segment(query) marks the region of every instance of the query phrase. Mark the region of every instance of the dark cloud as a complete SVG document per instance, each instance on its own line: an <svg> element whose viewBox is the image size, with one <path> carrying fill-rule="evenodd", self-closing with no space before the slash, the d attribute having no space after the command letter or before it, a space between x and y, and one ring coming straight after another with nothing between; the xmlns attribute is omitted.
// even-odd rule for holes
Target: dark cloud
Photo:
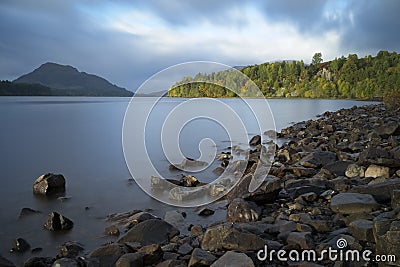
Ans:
<svg viewBox="0 0 400 267"><path fill-rule="evenodd" d="M400 1L394 0L369 0L360 2L360 1L353 0L349 6L349 10L351 11L353 24L349 23L345 28L341 41L342 47L350 51L361 51L365 53L371 53L380 50L390 50L400 52L400 33L399 35L400 23L399 15L400 9Z"/></svg>

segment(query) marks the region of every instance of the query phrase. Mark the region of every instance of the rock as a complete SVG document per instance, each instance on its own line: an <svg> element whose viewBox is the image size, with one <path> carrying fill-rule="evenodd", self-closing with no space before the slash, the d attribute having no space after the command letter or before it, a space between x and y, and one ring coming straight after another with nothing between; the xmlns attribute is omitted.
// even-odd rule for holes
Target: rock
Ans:
<svg viewBox="0 0 400 267"><path fill-rule="evenodd" d="M366 169L365 173L365 177L370 177L375 178L379 177L388 178L390 177L389 172L389 168L387 167L374 165L371 165Z"/></svg>
<svg viewBox="0 0 400 267"><path fill-rule="evenodd" d="M261 208L257 206L254 202L246 201L240 198L235 198L229 205L227 211L227 221L234 222L249 222L256 221L258 220L260 215L261 215Z"/></svg>
<svg viewBox="0 0 400 267"><path fill-rule="evenodd" d="M179 234L178 230L170 224L162 220L156 219L152 219L144 221L138 224L132 228L126 233L118 239L117 243L132 242L138 242L144 245L157 244L161 244L169 241L173 237Z"/></svg>
<svg viewBox="0 0 400 267"><path fill-rule="evenodd" d="M12 262L5 258L0 255L0 266L3 267L15 267L15 266Z"/></svg>
<svg viewBox="0 0 400 267"><path fill-rule="evenodd" d="M201 248L204 250L212 251L224 249L229 250L239 250L243 251L254 250L258 250L264 247L265 241L258 236L254 234L241 232L229 224L223 224L208 229L205 231L201 244Z"/></svg>
<svg viewBox="0 0 400 267"><path fill-rule="evenodd" d="M80 261L79 263L76 259L68 258L60 258L53 262L52 267L81 267Z"/></svg>
<svg viewBox="0 0 400 267"><path fill-rule="evenodd" d="M323 167L328 170L332 173L333 173L338 176L345 176L345 173L348 167L351 163L347 161L335 161L335 162L327 164L327 165Z"/></svg>
<svg viewBox="0 0 400 267"><path fill-rule="evenodd" d="M184 267L188 266L181 260L171 259L164 261L156 265L156 267Z"/></svg>
<svg viewBox="0 0 400 267"><path fill-rule="evenodd" d="M127 219L123 221L126 228L129 229L141 222L151 219L157 219L157 217L147 212L139 212L135 214L132 214L134 215L128 217ZM119 222L122 223L122 221Z"/></svg>
<svg viewBox="0 0 400 267"><path fill-rule="evenodd" d="M372 147L364 150L360 153L359 158L359 164L365 166L373 164L377 165L381 165L389 167L399 167L400 165L400 161L397 160L393 158L389 152L385 149L381 148L376 148Z"/></svg>
<svg viewBox="0 0 400 267"><path fill-rule="evenodd" d="M350 234L358 240L372 242L374 242L373 229L373 225L372 221L363 219L359 219L354 221L349 224L348 230Z"/></svg>
<svg viewBox="0 0 400 267"><path fill-rule="evenodd" d="M137 253L128 253L123 255L119 258L115 264L115 267L142 267L144 266L144 262L143 257L145 256L141 253L135 252Z"/></svg>
<svg viewBox="0 0 400 267"><path fill-rule="evenodd" d="M190 233L192 237L197 237L203 234L203 229L201 225L195 225L190 228Z"/></svg>
<svg viewBox="0 0 400 267"><path fill-rule="evenodd" d="M25 239L21 238L16 238L18 239L13 240L12 248L11 251L19 252L22 253L28 251L30 249L30 245Z"/></svg>
<svg viewBox="0 0 400 267"><path fill-rule="evenodd" d="M44 248L38 247L34 247L36 248L31 249L31 253L33 254L38 253L44 250L42 249Z"/></svg>
<svg viewBox="0 0 400 267"><path fill-rule="evenodd" d="M236 198L241 198L258 203L270 203L275 201L278 196L279 192L282 188L280 179L274 176L270 175L267 176L258 189L253 192L249 192L248 190L250 183L253 178L253 174L247 174L238 182L236 186L234 186L226 196L227 201L231 201Z"/></svg>
<svg viewBox="0 0 400 267"><path fill-rule="evenodd" d="M374 129L375 134L376 133L383 138L386 138L394 134L399 134L400 130L400 126L398 122L394 121L389 121L389 122L384 124L381 126Z"/></svg>
<svg viewBox="0 0 400 267"><path fill-rule="evenodd" d="M84 248L79 244L78 243L69 241L61 245L59 249L60 249L60 252L58 256L60 258L64 258L62 257L69 258L73 258L77 257L80 253L84 251Z"/></svg>
<svg viewBox="0 0 400 267"><path fill-rule="evenodd" d="M184 176L181 180L181 185L185 187L194 187L200 184L200 183L197 178L191 175L187 175L189 176Z"/></svg>
<svg viewBox="0 0 400 267"><path fill-rule="evenodd" d="M187 243L183 243L185 244L182 244L179 248L177 252L182 255L186 255L191 253L193 251L193 247Z"/></svg>
<svg viewBox="0 0 400 267"><path fill-rule="evenodd" d="M365 167L361 166L356 165L358 164L351 164L346 168L345 175L346 177L351 178L360 177L360 178L364 177L365 171Z"/></svg>
<svg viewBox="0 0 400 267"><path fill-rule="evenodd" d="M40 211L29 208L22 208L19 215L19 219L23 219L23 218L33 215L42 213Z"/></svg>
<svg viewBox="0 0 400 267"><path fill-rule="evenodd" d="M378 255L395 255L395 261L389 264L396 266L400 266L400 252L399 248L400 244L400 220L395 220L388 214L383 213L375 218L373 222L374 223L373 230L376 245L376 249L375 253Z"/></svg>
<svg viewBox="0 0 400 267"><path fill-rule="evenodd" d="M279 135L279 133L274 130L265 130L263 134L272 139L276 139Z"/></svg>
<svg viewBox="0 0 400 267"><path fill-rule="evenodd" d="M182 170L191 171L196 172L194 171L199 171L208 166L208 163L206 162L196 160L188 158L186 158L182 160L181 164L174 164L178 170Z"/></svg>
<svg viewBox="0 0 400 267"><path fill-rule="evenodd" d="M26 261L25 262L23 266L26 267L48 267L53 265L54 259L49 257L35 257L31 258Z"/></svg>
<svg viewBox="0 0 400 267"><path fill-rule="evenodd" d="M350 214L355 213L360 213L364 212L369 213L379 208L379 206L376 202L372 195L367 194L351 193L341 193L334 196L331 200L330 208L335 212L338 213Z"/></svg>
<svg viewBox="0 0 400 267"><path fill-rule="evenodd" d="M260 135L256 135L254 136L253 136L249 142L249 145L252 146L256 146L261 144L261 137Z"/></svg>
<svg viewBox="0 0 400 267"><path fill-rule="evenodd" d="M106 235L119 236L120 234L120 232L117 226L116 225L112 225L107 227L104 229L104 234Z"/></svg>
<svg viewBox="0 0 400 267"><path fill-rule="evenodd" d="M185 221L185 217L183 216L182 212L175 210L171 210L173 211L167 211L164 217L164 221L168 223L177 229L178 229L181 234L186 234L188 233L187 224Z"/></svg>
<svg viewBox="0 0 400 267"><path fill-rule="evenodd" d="M312 237L311 232L290 232L286 240L289 245L293 245L298 247L301 249L314 249L315 247L314 241L313 241Z"/></svg>
<svg viewBox="0 0 400 267"><path fill-rule="evenodd" d="M90 252L90 257L94 258L98 258L100 266L112 266L116 263L119 258L127 252L125 247L119 244L109 244L96 249L91 254Z"/></svg>
<svg viewBox="0 0 400 267"><path fill-rule="evenodd" d="M393 190L400 190L400 179L392 179L390 180L385 182L365 185L355 186L351 188L350 192L366 194L371 194L375 199L377 201L381 203L386 203L391 201L391 198Z"/></svg>
<svg viewBox="0 0 400 267"><path fill-rule="evenodd" d="M196 213L200 216L210 216L214 214L215 212L214 210L207 208L202 208Z"/></svg>
<svg viewBox="0 0 400 267"><path fill-rule="evenodd" d="M51 212L49 215L48 220L44 223L44 227L49 230L52 231L70 230L71 229L73 228L73 223L71 220L56 212Z"/></svg>
<svg viewBox="0 0 400 267"><path fill-rule="evenodd" d="M55 194L64 193L65 191L65 179L63 175L59 174L56 174L48 173L43 175L36 179L33 186L33 193L43 195L51 195Z"/></svg>
<svg viewBox="0 0 400 267"><path fill-rule="evenodd" d="M206 267L211 265L217 258L213 255L210 253L199 248L195 248L192 253L188 266L189 267Z"/></svg>
<svg viewBox="0 0 400 267"><path fill-rule="evenodd" d="M299 161L300 165L304 167L315 168L319 168L335 162L337 161L337 157L336 153L328 151L316 151L310 153Z"/></svg>
<svg viewBox="0 0 400 267"><path fill-rule="evenodd" d="M230 152L222 152L218 154L217 153L216 158L219 160L225 160L225 159L229 160L233 157L232 156Z"/></svg>
<svg viewBox="0 0 400 267"><path fill-rule="evenodd" d="M138 252L143 254L143 264L146 266L155 264L161 260L162 260L163 252L161 248L158 244L153 244L142 247L138 251Z"/></svg>
<svg viewBox="0 0 400 267"><path fill-rule="evenodd" d="M226 253L211 265L211 267L228 267L232 266L239 267L253 267L255 266L251 258L246 255L247 254L231 251L227 251Z"/></svg>
<svg viewBox="0 0 400 267"><path fill-rule="evenodd" d="M394 210L400 207L400 190L393 190L392 195L391 204L393 210L394 208Z"/></svg>

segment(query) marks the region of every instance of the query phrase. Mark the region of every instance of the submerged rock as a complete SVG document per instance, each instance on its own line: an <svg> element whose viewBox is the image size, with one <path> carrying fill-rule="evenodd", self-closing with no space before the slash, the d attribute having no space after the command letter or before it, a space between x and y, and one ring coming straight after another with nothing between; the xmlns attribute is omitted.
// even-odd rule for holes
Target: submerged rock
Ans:
<svg viewBox="0 0 400 267"><path fill-rule="evenodd" d="M28 251L30 249L30 245L25 239L21 238L16 238L18 239L13 240L13 243L11 251L19 252L22 253Z"/></svg>
<svg viewBox="0 0 400 267"><path fill-rule="evenodd" d="M73 223L71 220L56 212L50 212L48 220L44 223L44 227L49 230L52 231L70 230L71 229L73 228Z"/></svg>
<svg viewBox="0 0 400 267"><path fill-rule="evenodd" d="M33 186L33 193L41 195L52 195L62 193L66 192L65 191L65 179L63 175L59 174L56 174L48 173L43 175L36 179Z"/></svg>

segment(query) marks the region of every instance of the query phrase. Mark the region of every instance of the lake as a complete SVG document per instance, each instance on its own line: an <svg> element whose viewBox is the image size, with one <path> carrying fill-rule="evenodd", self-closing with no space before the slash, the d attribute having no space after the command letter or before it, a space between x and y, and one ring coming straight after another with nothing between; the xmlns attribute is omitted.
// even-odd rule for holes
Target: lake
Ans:
<svg viewBox="0 0 400 267"><path fill-rule="evenodd" d="M69 240L80 241L88 251L111 239L102 235L106 225L105 218L108 214L136 209L152 209L154 214L163 217L166 211L177 209L154 200L142 191L132 179L124 159L122 144L122 128L125 112L129 104L130 98L74 97L0 97L0 160L1 164L0 173L1 180L0 193L0 254L17 263L32 256L30 251L21 256L9 254L13 239L20 237L24 238L30 243L32 248L42 247L43 251L34 255L55 255L59 245ZM365 105L373 103L347 100L272 99L268 101L274 116L275 124L278 131L294 122L311 119L326 111L332 111L357 105ZM163 154L160 138L158 133L167 114L186 99L174 98L162 98L154 109L147 126L149 134L146 138L147 149L156 167L162 175L177 178L180 173L169 170L169 163ZM229 137L223 127L209 120L200 120L187 124L182 130L179 140L184 156L195 158L200 156L198 145L199 141L205 138L213 139L217 152L224 151L229 145ZM64 201L54 199L50 200L37 197L32 194L32 185L36 178L47 172L60 173L67 179L66 197L71 197ZM57 234L44 230L42 225L50 211L58 211L75 222L74 228L67 233ZM250 109L246 108L239 99L221 99L222 102L233 108L245 121L252 116ZM188 213L187 221L206 224L212 220L223 219L223 210L217 210L216 214L208 218L203 218L194 214L192 209L178 208ZM220 163L215 161L211 166L197 176L200 181L209 182L216 178L211 170ZM32 208L43 212L21 220L17 220L22 207ZM250 136L261 132L250 119L245 125ZM145 103L155 99L143 97L137 101ZM256 107L259 100L250 100Z"/></svg>

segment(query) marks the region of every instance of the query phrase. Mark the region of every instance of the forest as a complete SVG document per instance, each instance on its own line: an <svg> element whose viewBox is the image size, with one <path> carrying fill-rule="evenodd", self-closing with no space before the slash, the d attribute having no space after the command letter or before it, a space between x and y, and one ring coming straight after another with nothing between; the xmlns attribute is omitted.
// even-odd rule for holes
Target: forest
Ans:
<svg viewBox="0 0 400 267"><path fill-rule="evenodd" d="M379 51L375 57L370 55L360 58L355 54L350 54L346 57L342 56L333 60L324 62L321 53L315 53L310 64L306 64L302 61L285 61L268 63L243 67L240 71L249 77L251 81L240 78L236 70L232 69L215 73L205 74L200 73L193 77L186 77L172 86L168 93L169 97L259 97L263 96L268 97L291 98L297 97L306 98L330 98L353 99L379 99L400 91L400 55L395 52ZM257 93L257 86L263 95Z"/></svg>

